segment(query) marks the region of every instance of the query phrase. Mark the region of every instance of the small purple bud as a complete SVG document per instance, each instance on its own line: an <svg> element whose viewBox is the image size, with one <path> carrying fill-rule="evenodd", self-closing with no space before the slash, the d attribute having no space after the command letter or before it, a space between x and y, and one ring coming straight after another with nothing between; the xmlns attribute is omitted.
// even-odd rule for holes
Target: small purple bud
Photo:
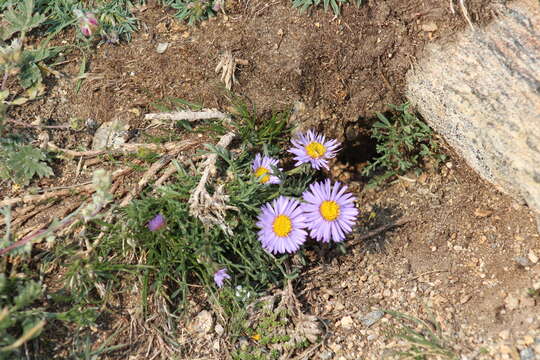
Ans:
<svg viewBox="0 0 540 360"><path fill-rule="evenodd" d="M148 222L147 226L150 231L154 232L158 230L166 225L166 220L163 215L159 214L153 218L153 219Z"/></svg>
<svg viewBox="0 0 540 360"><path fill-rule="evenodd" d="M80 29L82 33L85 37L87 37L91 36L92 32L90 28L90 27L85 24L81 23L80 25Z"/></svg>
<svg viewBox="0 0 540 360"><path fill-rule="evenodd" d="M97 27L99 25L98 21L93 13L87 13L86 15L86 19L89 24Z"/></svg>
<svg viewBox="0 0 540 360"><path fill-rule="evenodd" d="M227 270L226 267L215 272L214 276L214 280L217 286L220 288L222 287L225 279L231 279L230 275L227 274Z"/></svg>
<svg viewBox="0 0 540 360"><path fill-rule="evenodd" d="M91 36L99 27L99 23L97 19L93 13L84 13L80 10L76 12L76 16L78 17L79 21L79 27L83 35L87 37Z"/></svg>
<svg viewBox="0 0 540 360"><path fill-rule="evenodd" d="M222 9L224 1L225 0L215 0L212 9L213 11L218 12Z"/></svg>

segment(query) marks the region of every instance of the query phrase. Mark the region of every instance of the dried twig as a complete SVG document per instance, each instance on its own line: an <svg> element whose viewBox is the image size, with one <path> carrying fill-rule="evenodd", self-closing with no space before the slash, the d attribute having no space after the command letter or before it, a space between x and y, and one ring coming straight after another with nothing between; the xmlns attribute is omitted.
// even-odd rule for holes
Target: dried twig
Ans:
<svg viewBox="0 0 540 360"><path fill-rule="evenodd" d="M173 159L176 154L183 149L178 149L171 154L168 154L162 157L157 161L152 164L152 165L146 172L138 183L134 190L128 193L124 198L120 204L120 206L124 206L128 205L131 200L144 188L153 177Z"/></svg>
<svg viewBox="0 0 540 360"><path fill-rule="evenodd" d="M17 211L18 212L11 213L11 219L14 219L19 217L24 216L35 209L36 207L36 205L30 205L28 206L23 208ZM6 220L6 218L4 217L0 217L0 226L5 224Z"/></svg>
<svg viewBox="0 0 540 360"><path fill-rule="evenodd" d="M49 203L42 207L35 209L32 211L22 216L18 216L12 221L11 225L12 229L14 229L19 225L24 223L29 219L36 215L36 214L40 213L49 208L55 204L55 202L54 201ZM32 207L35 208L34 204Z"/></svg>
<svg viewBox="0 0 540 360"><path fill-rule="evenodd" d="M460 7L464 17L466 17L465 18L471 29L472 30L474 30L474 27L472 22L469 16L468 11L464 3L464 0L459 0Z"/></svg>
<svg viewBox="0 0 540 360"><path fill-rule="evenodd" d="M243 65L247 65L250 63L246 60L233 58L232 51L228 50L222 54L219 62L214 71L218 74L221 70L221 81L224 82L227 89L230 90L232 89L232 85L237 82L236 80L235 73L237 64Z"/></svg>
<svg viewBox="0 0 540 360"><path fill-rule="evenodd" d="M380 234L394 227L400 226L406 224L412 220L409 218L402 218L396 221L379 227L364 234L359 236L355 236L355 238L345 243L349 246L353 246L358 244L365 240Z"/></svg>
<svg viewBox="0 0 540 360"><path fill-rule="evenodd" d="M154 187L156 188L162 186L165 181L177 171L176 166L173 164L169 164L169 165L165 170L160 178L154 183Z"/></svg>
<svg viewBox="0 0 540 360"><path fill-rule="evenodd" d="M206 186L211 176L215 175L217 171L216 166L218 155L214 153L208 155L201 167L205 169L198 184L191 194L189 201L190 205L190 214L195 217L199 218L204 223L218 225L226 234L232 234L232 232L225 222L225 210L237 210L236 208L227 204L229 197L223 191L223 185L218 186L212 196L208 193ZM235 137L235 133L231 131L221 137L217 145L218 147L227 148Z"/></svg>
<svg viewBox="0 0 540 360"><path fill-rule="evenodd" d="M0 207L9 206L19 203L28 203L39 202L53 198L72 195L72 194L82 192L86 192L90 193L94 192L94 188L91 183L84 185L80 184L75 187L69 187L61 190L45 192L44 194L36 195L27 195L19 197L7 199L0 201ZM132 168L126 168L115 171L112 175L113 180L133 170Z"/></svg>
<svg viewBox="0 0 540 360"><path fill-rule="evenodd" d="M176 121L181 120L194 121L208 119L228 119L227 115L215 109L204 109L200 111L188 111L190 110L172 112L160 113L150 113L145 115L145 120L171 120Z"/></svg>
<svg viewBox="0 0 540 360"><path fill-rule="evenodd" d="M76 221L77 217L74 215L78 214L78 209L76 211L65 218L56 225L54 229L50 229L46 230L45 228L50 221L44 225L40 225L36 230L27 235L21 239L11 244L10 246L0 249L0 257L8 253L12 250L23 246L33 241L40 236L44 236L48 232L52 232L58 229L63 228L71 224ZM80 208L82 208L82 204Z"/></svg>
<svg viewBox="0 0 540 360"><path fill-rule="evenodd" d="M177 142L171 142L162 144L130 143L123 144L121 148L117 149L101 150L76 151L60 148L50 141L47 145L51 150L62 152L73 157L93 157L105 154L122 154L136 152L141 149L147 149L155 151L162 151L167 152L179 147L187 148L189 146L196 144L194 141L188 140Z"/></svg>
<svg viewBox="0 0 540 360"><path fill-rule="evenodd" d="M27 195L19 197L7 199L0 201L0 207L6 206L10 206L21 202L24 203L40 202L46 200L57 197L67 196L73 194L74 191L79 192L91 191L93 187L90 185L86 185L76 189L66 189L55 191L49 192L39 195Z"/></svg>
<svg viewBox="0 0 540 360"><path fill-rule="evenodd" d="M416 276L406 281L409 282L413 281L421 277L426 275L438 273L449 272L449 270L432 270L434 271L429 271Z"/></svg>
<svg viewBox="0 0 540 360"><path fill-rule="evenodd" d="M49 129L69 129L72 127L69 125L37 125L26 123L25 122L14 119L9 118L8 117L7 122L14 124L18 126L28 128Z"/></svg>

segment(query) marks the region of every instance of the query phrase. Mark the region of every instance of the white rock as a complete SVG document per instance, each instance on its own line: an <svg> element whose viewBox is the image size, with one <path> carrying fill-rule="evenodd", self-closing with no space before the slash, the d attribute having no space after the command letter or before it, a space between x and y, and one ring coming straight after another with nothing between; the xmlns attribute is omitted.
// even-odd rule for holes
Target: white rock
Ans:
<svg viewBox="0 0 540 360"><path fill-rule="evenodd" d="M341 326L345 329L350 329L354 326L354 322L351 316L344 316L340 321Z"/></svg>
<svg viewBox="0 0 540 360"><path fill-rule="evenodd" d="M528 259L534 264L536 264L539 260L538 256L537 256L531 249L528 254Z"/></svg>
<svg viewBox="0 0 540 360"><path fill-rule="evenodd" d="M164 53L169 46L169 43L159 43L156 48L157 53L161 54Z"/></svg>
<svg viewBox="0 0 540 360"><path fill-rule="evenodd" d="M507 309L509 310L513 310L517 309L519 305L519 301L518 298L514 297L513 295L509 294L505 299L504 301Z"/></svg>
<svg viewBox="0 0 540 360"><path fill-rule="evenodd" d="M224 332L224 329L222 325L218 323L218 324L215 325L215 329L214 329L216 333L218 336L222 336Z"/></svg>
<svg viewBox="0 0 540 360"><path fill-rule="evenodd" d="M191 329L196 332L204 334L207 334L211 332L213 328L213 318L210 312L206 310L203 310L196 316L192 323Z"/></svg>

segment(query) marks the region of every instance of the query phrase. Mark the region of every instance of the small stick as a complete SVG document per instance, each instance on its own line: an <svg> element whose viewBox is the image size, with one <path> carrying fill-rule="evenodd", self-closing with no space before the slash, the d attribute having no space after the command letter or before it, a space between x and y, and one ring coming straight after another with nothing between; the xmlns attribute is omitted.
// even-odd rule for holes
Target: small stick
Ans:
<svg viewBox="0 0 540 360"><path fill-rule="evenodd" d="M471 28L471 30L474 30L474 27L470 18L468 12L467 8L465 7L464 0L459 0L460 7L465 18Z"/></svg>
<svg viewBox="0 0 540 360"><path fill-rule="evenodd" d="M423 273L408 280L406 281L409 282L413 281L423 276L431 274L438 273L449 272L449 270L432 270L434 271L430 271Z"/></svg>
<svg viewBox="0 0 540 360"><path fill-rule="evenodd" d="M171 163L165 170L161 177L154 183L154 188L156 188L164 184L165 181L177 171L177 169L174 163ZM186 158L184 156L180 156L176 159L181 163L183 163L187 162ZM191 161L195 162L199 160L204 156L196 156L198 157L190 158Z"/></svg>
<svg viewBox="0 0 540 360"><path fill-rule="evenodd" d="M220 226L223 231L232 235L232 231L225 223L224 219L226 210L235 208L226 204L228 197L222 193L223 184L217 187L213 195L209 194L206 188L207 183L210 181L210 177L214 176L217 172L216 165L218 157L216 153L208 154L201 166L204 170L196 187L191 193L189 200L190 206L189 211L191 215L199 219L206 224L208 223ZM217 147L227 148L236 136L235 131L231 131L221 137L217 144Z"/></svg>
<svg viewBox="0 0 540 360"><path fill-rule="evenodd" d="M388 230L394 227L400 226L405 224L412 220L409 218L403 218L388 224L386 224L368 232L360 236L358 236L351 240L346 243L348 245L355 245L363 241L375 236Z"/></svg>
<svg viewBox="0 0 540 360"><path fill-rule="evenodd" d="M11 224L12 228L14 228L20 224L22 224L35 215L43 211L52 206L56 202L49 202L51 203L47 204L43 207L36 209L29 213L21 217L17 217Z"/></svg>
<svg viewBox="0 0 540 360"><path fill-rule="evenodd" d="M39 195L27 195L19 197L4 200L0 202L0 207L6 206L10 206L16 204L20 202L26 203L39 202L52 198L62 196L67 196L72 193L73 189L66 189L62 190L49 192ZM89 190L93 187L87 185L78 190L80 192Z"/></svg>
<svg viewBox="0 0 540 360"><path fill-rule="evenodd" d="M177 169L176 168L174 164L170 164L165 170L161 177L154 183L154 187L156 188L161 186L171 175L175 173Z"/></svg>
<svg viewBox="0 0 540 360"><path fill-rule="evenodd" d="M455 0L450 0L450 10L452 14L455 14L455 10L453 5L453 1Z"/></svg>
<svg viewBox="0 0 540 360"><path fill-rule="evenodd" d="M14 219L18 217L23 216L36 208L36 205L30 205L16 212L11 214L11 218ZM5 224L6 220L6 218L2 217L0 217L0 226L2 226Z"/></svg>
<svg viewBox="0 0 540 360"><path fill-rule="evenodd" d="M8 253L12 250L23 246L33 241L38 237L48 233L52 233L58 230L70 225L76 221L77 219L76 215L78 214L79 210L77 210L62 220L53 228L45 229L52 220L50 220L46 223L38 226L35 230L21 239L11 244L10 246L0 249L0 257ZM83 204L78 208L82 209Z"/></svg>
<svg viewBox="0 0 540 360"><path fill-rule="evenodd" d="M141 180L138 183L134 190L133 190L126 195L120 204L121 207L128 205L130 201L134 198L136 194L140 192L148 183L151 178L171 161L174 155L169 154L164 156L154 163L152 165L143 176Z"/></svg>
<svg viewBox="0 0 540 360"><path fill-rule="evenodd" d="M123 144L121 149L98 150L80 151L76 151L60 148L50 141L47 146L54 151L62 152L73 157L93 157L105 154L123 154L137 151L142 148L159 151L169 151L179 147L184 148L196 144L194 141L184 140L186 141L163 143L165 144L129 143Z"/></svg>
<svg viewBox="0 0 540 360"><path fill-rule="evenodd" d="M71 189L87 185L92 184L92 181L88 181L83 183L66 186L64 186L49 188L43 189L45 188L39 189L37 191L42 193L47 192L56 191L58 190Z"/></svg>
<svg viewBox="0 0 540 360"><path fill-rule="evenodd" d="M6 86L7 81L9 74L8 76L8 72L6 69L3 76L2 84L1 82L0 90L4 90Z"/></svg>
<svg viewBox="0 0 540 360"><path fill-rule="evenodd" d="M0 202L0 207L8 206L23 202L23 203L40 202L51 198L63 196L68 196L72 194L74 190L73 186L68 188L56 191L49 192L39 195L27 195L19 197L7 199ZM77 192L88 192L93 193L94 189L91 183L81 186L74 187ZM134 170L130 168L125 168L116 171L112 174L112 178L115 179L120 176L122 176Z"/></svg>
<svg viewBox="0 0 540 360"><path fill-rule="evenodd" d="M72 128L68 125L39 125L29 124L18 120L12 119L7 119L7 122L23 127L28 128L49 129L69 129Z"/></svg>
<svg viewBox="0 0 540 360"><path fill-rule="evenodd" d="M194 121L206 119L228 119L228 116L219 111L215 109L206 109L199 111L191 111L187 110L167 113L150 113L145 115L145 120L183 120Z"/></svg>
<svg viewBox="0 0 540 360"><path fill-rule="evenodd" d="M136 194L146 186L150 180L152 178L172 160L176 156L182 151L185 150L185 146L179 146L171 151L167 154L154 163L152 165L143 176L139 182L136 188L125 196L120 205L121 206L125 206L134 198Z"/></svg>

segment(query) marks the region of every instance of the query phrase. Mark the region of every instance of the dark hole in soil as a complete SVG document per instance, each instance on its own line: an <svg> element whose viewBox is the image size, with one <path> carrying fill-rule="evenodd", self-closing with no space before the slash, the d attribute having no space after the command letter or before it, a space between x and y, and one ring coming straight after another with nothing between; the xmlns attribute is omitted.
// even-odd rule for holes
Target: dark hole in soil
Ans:
<svg viewBox="0 0 540 360"><path fill-rule="evenodd" d="M362 169L376 157L376 141L371 138L370 124L374 122L373 118L368 120L363 120L348 126L345 131L345 140L342 145L342 149L337 158L338 162L344 165L348 168L351 174L351 180L364 182L369 179L361 175Z"/></svg>

